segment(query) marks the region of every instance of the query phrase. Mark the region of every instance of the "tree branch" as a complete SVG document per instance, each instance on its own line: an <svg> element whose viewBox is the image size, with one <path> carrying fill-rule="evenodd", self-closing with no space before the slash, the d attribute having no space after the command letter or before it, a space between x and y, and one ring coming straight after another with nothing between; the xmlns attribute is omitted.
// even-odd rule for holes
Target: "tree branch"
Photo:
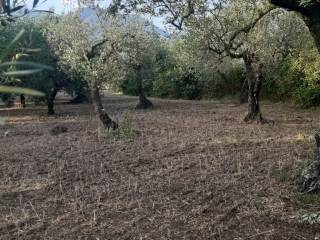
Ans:
<svg viewBox="0 0 320 240"><path fill-rule="evenodd" d="M242 33L249 33L257 24L261 19L275 9L277 8L275 7L271 7L265 11L259 13L258 17L252 21L252 22L240 29L239 29L232 34L229 41L229 44L233 44L232 43L237 37L239 35Z"/></svg>
<svg viewBox="0 0 320 240"><path fill-rule="evenodd" d="M96 54L95 53L98 48L107 42L111 41L108 39L104 39L102 40L96 44L91 47L91 50L86 53L86 56L89 60L95 57Z"/></svg>

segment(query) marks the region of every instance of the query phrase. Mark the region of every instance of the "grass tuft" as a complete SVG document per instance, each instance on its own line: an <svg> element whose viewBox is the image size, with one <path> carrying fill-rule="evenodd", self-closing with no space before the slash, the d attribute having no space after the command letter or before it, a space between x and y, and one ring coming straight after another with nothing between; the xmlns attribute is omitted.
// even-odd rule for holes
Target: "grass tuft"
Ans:
<svg viewBox="0 0 320 240"><path fill-rule="evenodd" d="M139 131L134 128L134 126L133 122L134 122L132 114L131 114L128 112L126 112L118 123L118 128L115 130L114 131L106 129L103 129L103 134L104 136L112 138L116 140L129 139L130 139L139 134Z"/></svg>

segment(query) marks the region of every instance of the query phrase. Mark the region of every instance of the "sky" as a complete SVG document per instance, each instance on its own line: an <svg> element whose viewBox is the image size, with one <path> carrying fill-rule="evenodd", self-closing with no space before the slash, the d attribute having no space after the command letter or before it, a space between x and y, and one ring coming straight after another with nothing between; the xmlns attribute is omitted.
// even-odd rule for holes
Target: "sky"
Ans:
<svg viewBox="0 0 320 240"><path fill-rule="evenodd" d="M46 10L47 10L52 7L54 8L56 13L61 13L66 10L69 10L70 8L65 6L63 2L63 0L49 0L45 1L39 1L39 3L37 9ZM28 0L27 3L28 7L31 8L32 8L32 6L33 0Z"/></svg>
<svg viewBox="0 0 320 240"><path fill-rule="evenodd" d="M60 14L64 12L68 12L68 11L72 10L72 7L65 4L63 0L40 0L38 5L37 8L37 9L42 10L48 10L53 7L55 11L55 13ZM163 18L152 18L153 23L157 26L161 28L165 28L164 23L162 22L164 22ZM33 0L27 0L26 3L29 9L33 8L32 7ZM106 4L110 4L111 0L106 0ZM74 2L78 2L75 0L74 0Z"/></svg>

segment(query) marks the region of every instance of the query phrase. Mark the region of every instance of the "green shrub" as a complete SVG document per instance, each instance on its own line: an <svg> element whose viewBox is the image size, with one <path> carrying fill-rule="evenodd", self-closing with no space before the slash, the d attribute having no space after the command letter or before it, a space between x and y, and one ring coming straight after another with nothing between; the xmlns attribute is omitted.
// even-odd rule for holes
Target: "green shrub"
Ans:
<svg viewBox="0 0 320 240"><path fill-rule="evenodd" d="M289 56L282 61L279 65L271 67L265 74L266 78L263 84L262 95L277 101L285 101L294 100L294 94L299 87L303 84L303 78L304 76L302 72L298 71L294 65L295 57L293 56Z"/></svg>
<svg viewBox="0 0 320 240"><path fill-rule="evenodd" d="M154 96L162 98L178 98L177 91L178 93L177 87L175 83L175 78L170 78L170 76L166 77L167 76L162 76L158 78L154 81L153 90L153 92Z"/></svg>
<svg viewBox="0 0 320 240"><path fill-rule="evenodd" d="M294 64L295 69L303 74L303 84L296 90L294 94L294 98L297 103L303 107L310 107L320 105L320 57L317 52L309 54L301 55L296 61L295 66Z"/></svg>
<svg viewBox="0 0 320 240"><path fill-rule="evenodd" d="M177 84L176 91L176 95L180 98L190 100L201 99L202 95L202 86L200 76L200 74L194 71L193 71L188 73L188 72L181 75L176 83Z"/></svg>
<svg viewBox="0 0 320 240"><path fill-rule="evenodd" d="M295 101L301 106L305 108L307 108L320 105L320 87L307 85L308 86L302 86L295 91L294 97Z"/></svg>
<svg viewBox="0 0 320 240"><path fill-rule="evenodd" d="M156 63L154 76L155 78L153 84L153 95L157 97L166 98L179 98L178 89L177 83L179 74L178 71L176 59L174 57L174 53L167 48L167 46L163 46L157 54L156 59Z"/></svg>
<svg viewBox="0 0 320 240"><path fill-rule="evenodd" d="M110 137L116 140L127 139L128 139L132 138L138 134L139 134L139 131L134 128L134 126L133 121L134 123L133 116L129 113L125 113L122 118L118 123L118 128L115 130L113 130L102 128L99 129L99 134L103 136L104 137Z"/></svg>
<svg viewBox="0 0 320 240"><path fill-rule="evenodd" d="M130 138L136 134L134 133L137 133L133 126L133 118L131 114L125 113L121 121L119 121L117 130L112 134L118 138Z"/></svg>
<svg viewBox="0 0 320 240"><path fill-rule="evenodd" d="M180 73L176 72L175 74L165 74L155 80L153 87L153 92L155 96L163 98L169 98L180 99L193 100L202 98L202 85L199 73L194 72L188 73L189 72L184 73Z"/></svg>
<svg viewBox="0 0 320 240"><path fill-rule="evenodd" d="M320 57L318 52L308 52L302 52L298 54L294 54L290 55L282 61L282 63L272 69L268 69L270 73L266 74L267 78L264 84L264 95L276 100L287 101L292 101L298 105L305 108L320 105Z"/></svg>
<svg viewBox="0 0 320 240"><path fill-rule="evenodd" d="M137 86L135 79L131 78L126 78L121 84L121 91L126 95L132 96L136 96L138 95L138 91Z"/></svg>
<svg viewBox="0 0 320 240"><path fill-rule="evenodd" d="M149 96L152 95L153 91L154 73L155 70L153 65L147 62L146 62L143 69L139 72L135 71L136 70L131 70L126 74L125 79L121 82L120 87L121 91L126 95L137 96L139 95L139 90L138 88L139 82L142 82L143 91L145 95Z"/></svg>
<svg viewBox="0 0 320 240"><path fill-rule="evenodd" d="M240 65L233 65L235 66L230 66L223 71L225 72L212 72L207 73L202 77L204 81L203 88L203 97L209 99L222 98L226 96L234 96L238 95L241 89L244 78L244 68Z"/></svg>

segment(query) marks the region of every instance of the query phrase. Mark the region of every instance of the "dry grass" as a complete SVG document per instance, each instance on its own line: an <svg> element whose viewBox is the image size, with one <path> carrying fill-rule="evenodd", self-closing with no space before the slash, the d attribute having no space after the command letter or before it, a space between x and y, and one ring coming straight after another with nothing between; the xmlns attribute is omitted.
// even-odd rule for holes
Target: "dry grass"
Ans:
<svg viewBox="0 0 320 240"><path fill-rule="evenodd" d="M62 113L56 117L46 117L42 108L22 110L1 111L7 118L7 123L0 128L0 239L175 239L215 239L219 240L244 239L308 239L314 239L319 233L319 227L299 223L300 212L319 211L319 205L306 203L293 196L288 181L281 181L273 174L284 169L294 169L313 156L313 130L319 127L319 110L304 111L277 104L264 103L262 108L266 116L275 120L275 126L246 125L242 121L246 107L230 103L154 100L156 107L153 111L134 111L135 98L123 97L106 98L106 109L117 119L129 114L139 134L124 138L105 137L97 131L97 123L88 105L60 105L57 112ZM57 136L50 135L49 129L56 124L63 124L68 127L68 132ZM9 130L6 138L3 133Z"/></svg>

